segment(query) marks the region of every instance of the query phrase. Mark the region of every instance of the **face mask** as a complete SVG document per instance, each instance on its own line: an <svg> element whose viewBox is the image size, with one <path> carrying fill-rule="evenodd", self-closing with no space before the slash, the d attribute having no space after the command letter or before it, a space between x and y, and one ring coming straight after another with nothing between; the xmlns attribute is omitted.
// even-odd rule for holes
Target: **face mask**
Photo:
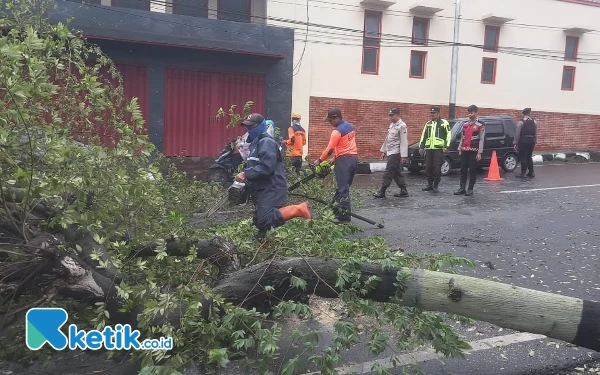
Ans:
<svg viewBox="0 0 600 375"><path fill-rule="evenodd" d="M263 122L254 128L248 130L248 136L247 141L250 142L259 136L266 131L266 121L263 121Z"/></svg>

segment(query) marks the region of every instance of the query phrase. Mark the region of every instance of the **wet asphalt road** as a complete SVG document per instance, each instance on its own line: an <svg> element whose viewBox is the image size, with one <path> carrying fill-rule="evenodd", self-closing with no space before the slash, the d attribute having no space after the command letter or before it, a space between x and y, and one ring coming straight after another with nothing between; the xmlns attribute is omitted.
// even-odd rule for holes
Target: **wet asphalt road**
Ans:
<svg viewBox="0 0 600 375"><path fill-rule="evenodd" d="M488 171L480 173L473 197L455 196L451 193L458 188L459 173L442 178L438 195L420 191L426 183L425 175L407 176L410 198L394 198L391 194L385 199L375 199L365 195L362 200L361 214L376 221L382 219L386 222L383 230L355 220L365 230L362 235L383 235L391 245L413 253L429 253L448 252L474 260L478 265L475 269L461 268L461 274L600 302L600 164L539 165L535 179L519 180L514 173L502 174L503 182L487 182L482 180ZM422 363L420 367L428 374L553 374L560 368L579 365L600 356L585 349L574 348L556 340L536 339L513 344L499 349L482 350L472 354L468 361L446 360L432 360ZM456 328L461 335L471 341L516 333L485 323L478 323L475 329ZM376 191L381 181L381 174L358 176L354 186L363 193ZM397 187L391 187L390 193L397 191ZM556 187L581 186L562 189Z"/></svg>

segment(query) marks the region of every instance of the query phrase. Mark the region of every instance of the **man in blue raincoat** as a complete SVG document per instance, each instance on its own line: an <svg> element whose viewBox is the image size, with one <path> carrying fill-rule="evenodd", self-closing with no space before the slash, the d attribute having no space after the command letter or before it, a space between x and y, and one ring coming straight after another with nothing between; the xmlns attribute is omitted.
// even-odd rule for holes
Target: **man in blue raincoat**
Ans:
<svg viewBox="0 0 600 375"><path fill-rule="evenodd" d="M253 220L254 224L259 230L258 238L263 238L268 230L282 225L287 221L293 218L300 217L307 219L311 218L306 202L296 205L285 206L287 194L287 178L279 143L268 134L266 121L261 114L252 113L240 124L247 129L248 135L247 142L251 142L250 147L250 153L247 159L245 168L236 177L236 181L247 183L255 208Z"/></svg>

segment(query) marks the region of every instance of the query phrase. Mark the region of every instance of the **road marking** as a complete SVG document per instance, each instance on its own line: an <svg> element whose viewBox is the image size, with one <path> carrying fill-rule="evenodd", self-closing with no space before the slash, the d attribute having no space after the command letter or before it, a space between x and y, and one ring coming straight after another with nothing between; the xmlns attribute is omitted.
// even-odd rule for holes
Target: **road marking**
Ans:
<svg viewBox="0 0 600 375"><path fill-rule="evenodd" d="M443 354L437 353L432 349L428 350L412 353L403 354L391 357L388 357L377 360L336 368L338 374L363 374L372 372L371 367L377 363L387 369L413 364L421 363L431 360L445 358ZM513 334L493 337L476 341L470 342L472 348L465 353L471 353L484 350L488 350L497 347L502 347L517 343L521 343L536 340L545 339L547 336L528 333L517 333ZM312 375L319 374L319 372L305 373L305 375ZM394 358L396 359L396 366L392 363Z"/></svg>
<svg viewBox="0 0 600 375"><path fill-rule="evenodd" d="M553 190L564 189L578 188L589 187L593 187L600 186L600 184L591 184L589 185L565 186L561 187L540 188L532 189L515 190L507 191L500 191L500 193L505 193L503 194L510 193L528 192L539 191Z"/></svg>

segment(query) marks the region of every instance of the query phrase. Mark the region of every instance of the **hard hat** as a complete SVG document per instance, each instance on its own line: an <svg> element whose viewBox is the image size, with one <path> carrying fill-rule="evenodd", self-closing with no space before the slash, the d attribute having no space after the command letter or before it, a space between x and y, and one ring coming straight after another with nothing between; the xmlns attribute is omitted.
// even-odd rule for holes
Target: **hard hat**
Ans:
<svg viewBox="0 0 600 375"><path fill-rule="evenodd" d="M292 113L292 114L291 118L294 119L301 119L301 117L300 113Z"/></svg>

